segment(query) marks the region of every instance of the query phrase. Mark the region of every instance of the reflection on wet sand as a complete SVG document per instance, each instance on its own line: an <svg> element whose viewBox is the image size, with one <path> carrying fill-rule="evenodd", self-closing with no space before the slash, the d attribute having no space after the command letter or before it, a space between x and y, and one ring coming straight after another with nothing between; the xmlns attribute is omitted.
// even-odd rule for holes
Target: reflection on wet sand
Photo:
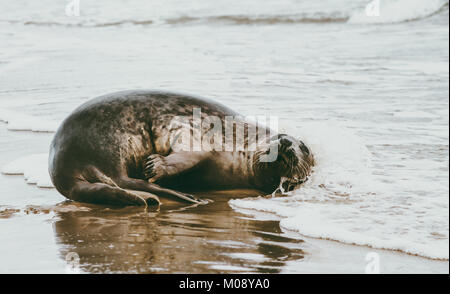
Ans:
<svg viewBox="0 0 450 294"><path fill-rule="evenodd" d="M286 261L303 259L304 255L302 247L304 241L283 237L277 221L257 221L246 218L229 207L228 200L232 198L254 196L256 191L239 191L211 192L198 195L215 201L207 205L186 208L178 204L163 205L160 211L151 211L132 207L115 209L69 202L61 204L56 211L57 221L53 224L62 260L70 252L76 252L80 258L80 266L82 271L93 273L123 272L130 273L209 273L252 272L277 273L281 271Z"/></svg>

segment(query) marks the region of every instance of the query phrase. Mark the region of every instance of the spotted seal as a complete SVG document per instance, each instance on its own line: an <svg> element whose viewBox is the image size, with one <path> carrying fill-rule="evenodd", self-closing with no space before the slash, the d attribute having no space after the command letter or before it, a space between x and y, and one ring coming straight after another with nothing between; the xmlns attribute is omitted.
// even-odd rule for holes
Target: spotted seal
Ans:
<svg viewBox="0 0 450 294"><path fill-rule="evenodd" d="M62 122L51 143L49 157L49 171L53 184L60 193L71 200L82 202L111 205L159 205L162 199L171 199L191 203L205 203L190 194L192 190L211 189L253 188L270 194L279 187L281 182L285 190L293 190L306 181L314 163L314 158L309 148L299 140L286 134L272 134L268 128L256 126L258 134L262 134L264 144L251 151L249 147L252 142L245 140L245 148L238 150L203 150L180 150L173 142L179 142L180 125L174 127L173 122L179 117L189 117L197 109L201 110L201 118L214 117L224 124L226 117L240 117L238 113L219 103L209 99L176 93L146 90L122 91L98 97L88 101L77 108ZM277 154L271 161L260 160L263 156L267 156L274 147ZM184 126L193 134L194 118L190 118ZM212 128L200 126L200 135L206 135ZM191 147L199 141L195 137L188 142ZM245 122L245 135L252 123ZM216 141L225 141L225 134Z"/></svg>

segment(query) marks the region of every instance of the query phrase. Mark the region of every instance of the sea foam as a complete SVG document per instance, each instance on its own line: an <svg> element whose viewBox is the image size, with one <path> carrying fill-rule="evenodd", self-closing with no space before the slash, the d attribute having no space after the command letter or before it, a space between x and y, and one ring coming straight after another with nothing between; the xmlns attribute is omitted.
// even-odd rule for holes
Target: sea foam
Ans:
<svg viewBox="0 0 450 294"><path fill-rule="evenodd" d="M34 154L22 157L15 160L5 165L1 169L1 173L8 175L24 175L25 181L29 184L35 184L39 187L48 188L52 188L53 186L49 175L47 165L48 157L48 153L43 153L39 154Z"/></svg>
<svg viewBox="0 0 450 294"><path fill-rule="evenodd" d="M0 108L0 121L7 123L7 130L21 131L44 132L55 132L59 126L59 122L46 119L41 117L28 115L10 110Z"/></svg>
<svg viewBox="0 0 450 294"><path fill-rule="evenodd" d="M391 185L377 175L372 167L372 155L365 143L349 129L332 122L305 124L301 129L287 131L291 134L295 134L307 144L315 155L316 165L310 180L297 190L284 197L262 197L230 200L230 205L236 210L259 218L258 213L264 213L267 220L267 213L280 221L280 227L284 230L299 233L304 236L337 241L350 244L369 246L374 248L395 250L435 259L448 259L448 198L431 199L425 196L420 197L406 191L403 185ZM439 205L443 209L436 209Z"/></svg>

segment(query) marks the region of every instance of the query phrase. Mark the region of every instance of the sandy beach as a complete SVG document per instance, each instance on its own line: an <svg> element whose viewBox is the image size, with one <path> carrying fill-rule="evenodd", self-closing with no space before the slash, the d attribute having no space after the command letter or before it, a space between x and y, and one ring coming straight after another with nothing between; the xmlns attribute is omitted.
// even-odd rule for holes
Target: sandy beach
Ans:
<svg viewBox="0 0 450 294"><path fill-rule="evenodd" d="M276 217L268 215L256 219L250 214L236 212L229 206L228 200L258 196L258 192L249 190L203 192L196 195L215 201L207 206L188 207L175 203L162 206L159 212L140 208L110 208L67 201L55 189L41 188L24 183L23 175L0 175L2 202L0 209L0 228L2 244L0 273L301 273L348 273L365 274L368 262L366 258L367 254L378 253L380 261L380 273L448 273L448 261L438 261L387 250L378 250L363 246L354 246L331 241L309 238L290 232L283 232ZM31 151L45 152L48 145L44 144L53 134L15 132L7 131L3 123L0 132L2 165L11 158L27 154ZM75 253L79 258L79 267L74 271L70 257Z"/></svg>
<svg viewBox="0 0 450 294"><path fill-rule="evenodd" d="M127 4L102 0L81 3L79 17L65 14L65 3L52 1L0 0L0 4L7 12L0 19L0 171L0 262L0 273L368 273L449 273L448 253L449 239L449 162L448 1L382 1L379 19L365 15L366 0L325 1L319 5L313 1L271 0L261 6L256 0L201 2L194 7L189 1L131 1ZM283 197L261 197L260 192L244 190L200 192L198 196L214 200L209 205L190 207L174 203L163 205L158 212L139 208L110 208L67 201L53 188L47 172L47 156L50 142L61 121L76 107L94 97L118 90L157 89L189 93L214 99L245 115L271 115L279 117L281 130L300 138L310 146L317 160L313 175L303 187Z"/></svg>

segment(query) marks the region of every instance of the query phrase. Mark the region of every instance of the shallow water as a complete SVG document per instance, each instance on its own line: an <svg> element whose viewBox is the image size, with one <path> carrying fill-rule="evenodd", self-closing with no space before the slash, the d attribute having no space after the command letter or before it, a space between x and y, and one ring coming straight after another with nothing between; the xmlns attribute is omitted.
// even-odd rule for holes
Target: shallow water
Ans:
<svg viewBox="0 0 450 294"><path fill-rule="evenodd" d="M281 231L278 220L262 218L256 219L232 210L228 204L228 199L255 196L255 191L244 190L208 192L198 195L215 201L211 205L187 207L179 204L166 204L158 211L140 208L113 208L63 201L56 191L28 186L23 190L23 180L19 177L1 176L0 184L8 183L10 191L5 192L8 202L19 204L0 207L0 229L2 233L2 250L0 254L0 273L217 273L364 273L367 265L366 257L368 253L377 252L381 261L379 270L384 273L442 273L448 271L448 263L409 256L400 253L353 246L299 237ZM30 203L24 206L19 203Z"/></svg>
<svg viewBox="0 0 450 294"><path fill-rule="evenodd" d="M277 114L283 127L310 145L318 162L312 179L301 189L286 197L273 199L257 198L233 200L228 203L235 209L222 216L239 219L240 213L255 215L253 227L266 211L283 232L303 240L306 236L393 250L431 258L448 260L449 128L448 96L449 92L448 1L381 1L381 18L364 18L365 1L265 1L263 6L254 1L202 1L194 8L189 1L139 2L82 1L79 17L69 17L64 14L65 3L50 1L0 1L4 12L0 19L0 119L9 122L0 126L2 139L0 164L5 172L24 172L29 182L37 182L39 186L50 186L44 161L52 133L36 135L37 131L54 131L60 121L79 104L95 96L118 90L145 88L175 90L213 98L246 115ZM2 176L0 209L10 208L22 211L28 205L55 205L64 199L54 191L25 185L21 176ZM5 227L34 221L22 216L0 221ZM97 215L97 210L78 212L81 222ZM41 234L51 236L53 231L43 224ZM49 255L61 260L64 254L49 250ZM63 242L56 241L52 246L62 252ZM44 217L37 222L60 217L56 211L50 217ZM120 222L122 217L111 214L112 222ZM131 222L139 227L138 217ZM19 133L11 130L32 130ZM227 261L225 266L237 266Z"/></svg>

